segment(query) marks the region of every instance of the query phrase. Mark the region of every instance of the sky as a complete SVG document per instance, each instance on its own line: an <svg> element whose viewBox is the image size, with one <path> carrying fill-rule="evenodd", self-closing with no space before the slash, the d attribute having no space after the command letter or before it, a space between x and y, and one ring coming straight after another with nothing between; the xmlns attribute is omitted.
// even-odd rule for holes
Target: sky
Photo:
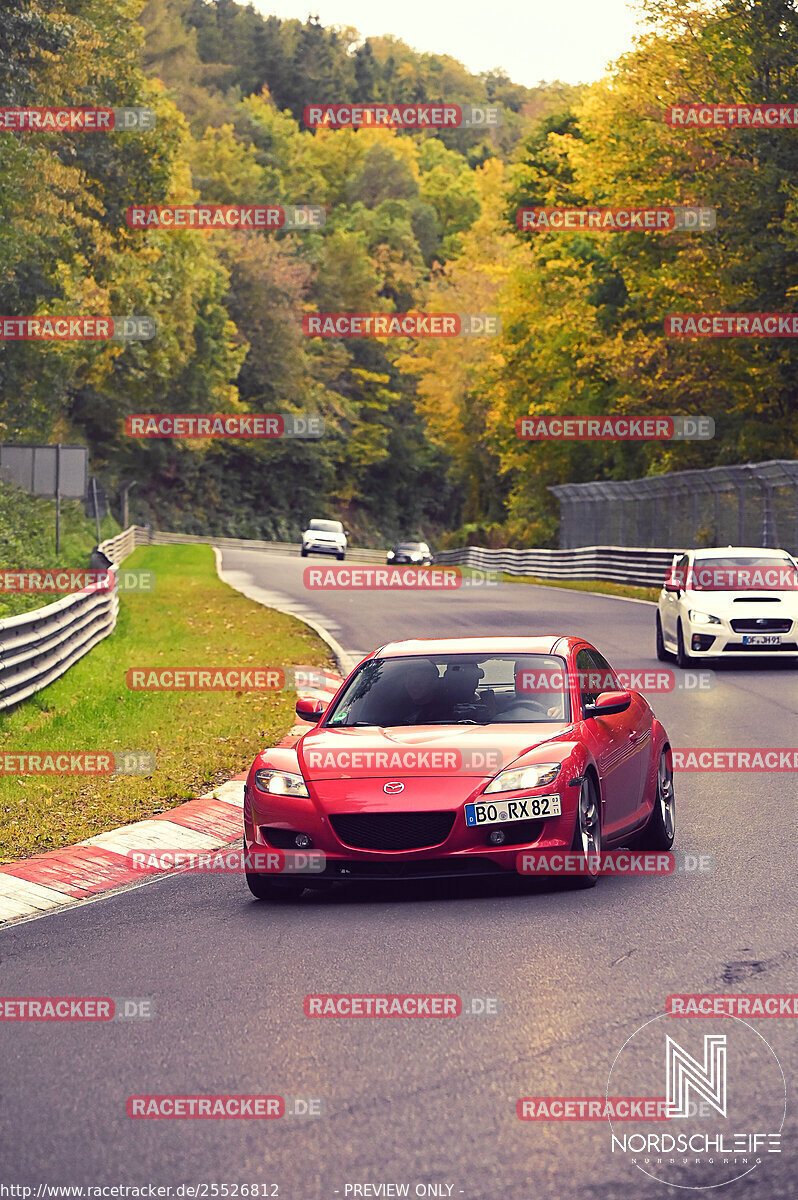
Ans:
<svg viewBox="0 0 798 1200"><path fill-rule="evenodd" d="M367 0L253 0L254 7L265 15L306 20L309 13L317 15L323 25L353 25L363 36L395 35L419 51L434 53L447 53L460 60L474 74L501 66L514 81L529 86L556 79L571 83L595 81L604 74L608 63L630 47L639 25L635 9L627 0L482 0L402 0L395 8L386 3L371 3Z"/></svg>

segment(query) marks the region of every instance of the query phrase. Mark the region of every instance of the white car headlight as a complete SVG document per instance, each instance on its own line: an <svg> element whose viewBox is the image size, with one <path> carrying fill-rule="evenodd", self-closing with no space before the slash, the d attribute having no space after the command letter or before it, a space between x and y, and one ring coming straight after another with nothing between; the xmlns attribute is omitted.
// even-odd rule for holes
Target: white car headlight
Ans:
<svg viewBox="0 0 798 1200"><path fill-rule="evenodd" d="M498 774L483 791L486 793L492 793L547 786L554 781L561 769L561 763L546 763L522 768L506 770Z"/></svg>
<svg viewBox="0 0 798 1200"><path fill-rule="evenodd" d="M388 559L392 559L396 556L395 555L394 551L390 551L386 554Z"/></svg>
<svg viewBox="0 0 798 1200"><path fill-rule="evenodd" d="M303 778L301 775L265 768L255 772L254 778L257 789L270 794L308 797L309 795Z"/></svg>
<svg viewBox="0 0 798 1200"><path fill-rule="evenodd" d="M695 624L721 624L721 620L715 616L698 610L688 610L688 616L691 622Z"/></svg>

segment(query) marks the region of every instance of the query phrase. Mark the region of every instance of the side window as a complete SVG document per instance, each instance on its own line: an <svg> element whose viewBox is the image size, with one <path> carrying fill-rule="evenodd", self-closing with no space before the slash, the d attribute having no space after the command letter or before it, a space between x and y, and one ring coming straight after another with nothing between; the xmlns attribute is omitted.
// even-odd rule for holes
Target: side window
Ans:
<svg viewBox="0 0 798 1200"><path fill-rule="evenodd" d="M596 668L600 673L600 691L622 690L617 677L607 661L598 651L594 649L590 653Z"/></svg>
<svg viewBox="0 0 798 1200"><path fill-rule="evenodd" d="M577 652L576 661L580 690L582 710L583 714L585 705L594 702L600 691L598 673L589 650L583 648Z"/></svg>
<svg viewBox="0 0 798 1200"><path fill-rule="evenodd" d="M689 554L683 554L676 562L672 570L673 579L684 590L688 577Z"/></svg>

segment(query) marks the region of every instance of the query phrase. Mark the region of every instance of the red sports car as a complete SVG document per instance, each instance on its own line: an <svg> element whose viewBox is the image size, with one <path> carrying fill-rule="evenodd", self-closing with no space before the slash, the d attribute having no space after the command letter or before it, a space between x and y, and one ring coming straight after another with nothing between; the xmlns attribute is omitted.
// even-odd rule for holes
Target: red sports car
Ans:
<svg viewBox="0 0 798 1200"><path fill-rule="evenodd" d="M292 875L277 867L247 872L248 887L258 899L278 899L333 882L513 874L521 850L572 850L591 857L616 845L667 851L674 841L675 815L671 750L667 734L641 693L622 689L610 665L594 647L577 637L542 636L403 641L382 646L356 666L326 708L319 700L299 699L296 713L314 724L292 748L270 748L256 756L244 790L245 845L251 868L316 853L318 873ZM591 869L572 879L576 885L592 886L600 873Z"/></svg>

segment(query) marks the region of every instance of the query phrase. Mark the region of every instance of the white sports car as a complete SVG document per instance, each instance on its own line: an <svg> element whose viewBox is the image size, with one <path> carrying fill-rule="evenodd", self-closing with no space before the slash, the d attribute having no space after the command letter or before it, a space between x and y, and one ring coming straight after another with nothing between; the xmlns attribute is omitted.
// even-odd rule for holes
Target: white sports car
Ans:
<svg viewBox="0 0 798 1200"><path fill-rule="evenodd" d="M727 547L690 550L676 556L659 597L656 621L656 650L658 659L664 661L674 655L680 668L689 666L704 658L798 656L798 563L785 551L774 548Z"/></svg>

